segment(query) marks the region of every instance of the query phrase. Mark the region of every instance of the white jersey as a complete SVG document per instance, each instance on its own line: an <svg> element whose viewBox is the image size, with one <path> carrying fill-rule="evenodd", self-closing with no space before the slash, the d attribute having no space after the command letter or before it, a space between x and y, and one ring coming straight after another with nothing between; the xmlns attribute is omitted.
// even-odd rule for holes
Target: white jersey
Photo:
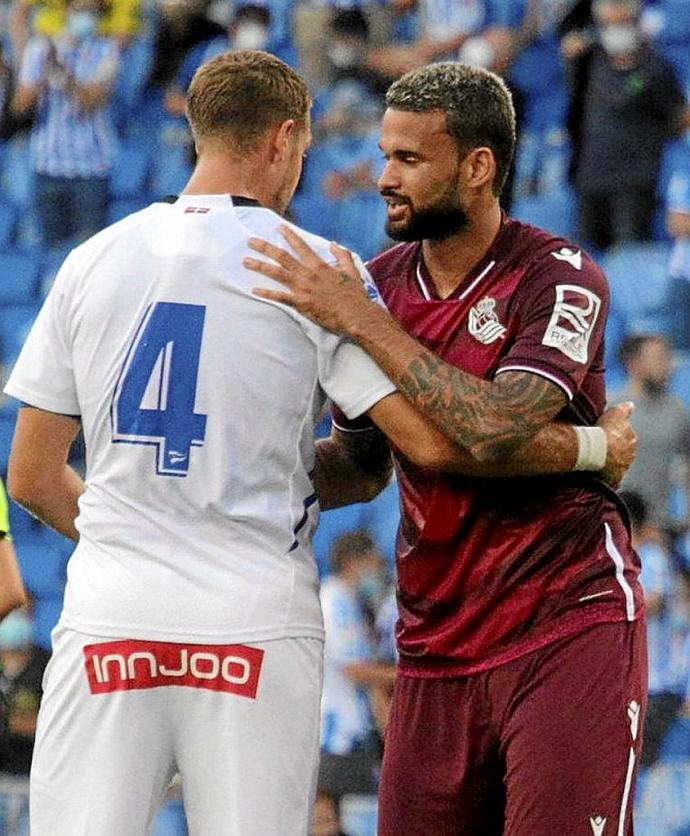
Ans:
<svg viewBox="0 0 690 836"><path fill-rule="evenodd" d="M204 639L221 642L323 635L317 576L310 540L319 514L309 474L314 465L314 424L327 396L352 417L364 412L395 388L370 358L351 342L324 330L289 308L253 297L251 288L274 283L242 267L252 234L286 245L278 230L284 219L244 198L184 195L173 203L156 203L99 233L68 256L26 342L5 391L24 402L46 410L81 417L87 452L86 490L78 503L80 540L69 565L62 625L93 635L175 640ZM327 241L306 234L311 246L331 261Z"/></svg>

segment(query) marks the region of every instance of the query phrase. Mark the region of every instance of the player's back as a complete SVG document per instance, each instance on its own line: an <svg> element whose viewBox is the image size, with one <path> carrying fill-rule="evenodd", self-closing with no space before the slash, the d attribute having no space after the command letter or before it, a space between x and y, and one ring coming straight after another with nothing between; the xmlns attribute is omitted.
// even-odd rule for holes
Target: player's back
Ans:
<svg viewBox="0 0 690 836"><path fill-rule="evenodd" d="M54 404L37 402L29 393L24 399L36 406L81 415L87 450L87 489L80 501L80 543L71 562L63 622L94 634L119 635L125 627L143 639L193 634L221 640L268 638L298 633L321 635L317 580L309 542L317 511L311 480L314 423L327 395L346 398L352 406L368 396L347 373L350 346L286 308L257 299L251 292L257 277L241 266L251 234L278 241L281 217L256 205L234 206L229 196L180 197L175 203L157 203L99 234L69 255L41 317L58 324L53 338L64 347L65 362L71 364L75 391ZM311 237L311 243L326 255L326 243Z"/></svg>

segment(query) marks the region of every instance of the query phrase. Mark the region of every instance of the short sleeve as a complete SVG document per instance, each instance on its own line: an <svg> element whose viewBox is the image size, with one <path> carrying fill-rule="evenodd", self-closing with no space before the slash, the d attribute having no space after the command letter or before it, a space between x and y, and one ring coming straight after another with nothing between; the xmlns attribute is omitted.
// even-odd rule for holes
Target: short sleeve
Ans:
<svg viewBox="0 0 690 836"><path fill-rule="evenodd" d="M609 291L607 281L599 268L584 252L570 247L562 247L545 256L535 264L516 294L513 303L518 322L518 329L510 349L499 365L496 375L508 371L530 371L546 378L559 385L571 401L580 388L602 344L609 303Z"/></svg>
<svg viewBox="0 0 690 836"><path fill-rule="evenodd" d="M69 257L59 272L30 332L4 390L9 395L35 407L67 415L81 415L75 383L69 334L70 318L68 292L73 276Z"/></svg>

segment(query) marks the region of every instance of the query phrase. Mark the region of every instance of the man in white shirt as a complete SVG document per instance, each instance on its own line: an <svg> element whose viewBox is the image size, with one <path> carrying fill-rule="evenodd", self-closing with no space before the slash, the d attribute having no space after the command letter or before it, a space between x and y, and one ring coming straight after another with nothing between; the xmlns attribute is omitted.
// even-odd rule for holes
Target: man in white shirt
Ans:
<svg viewBox="0 0 690 836"><path fill-rule="evenodd" d="M338 432L314 449L314 424L328 396L352 419L366 412L417 465L474 473L487 468L427 424L361 350L283 305L260 300L251 293L256 278L243 264L251 235L279 242L280 216L292 197L310 139L308 89L294 71L271 55L249 51L220 54L198 70L188 94L187 113L197 144L198 164L180 199L150 206L100 233L71 253L60 272L5 389L29 406L20 410L9 470L9 487L14 498L78 544L69 566L64 612L53 636L54 655L47 671L31 777L31 815L33 836L138 836L145 833L173 773L180 772L190 833L207 836L295 836L308 832L318 753L323 633L317 574L310 543L319 509L374 496L391 473L388 451L376 435ZM577 434L569 427L554 424L503 468L571 469L578 456ZM613 471L631 459L632 443L622 409L607 430ZM84 482L65 462L81 424L86 442L87 472ZM342 251L311 235L310 244L330 262L344 257Z"/></svg>

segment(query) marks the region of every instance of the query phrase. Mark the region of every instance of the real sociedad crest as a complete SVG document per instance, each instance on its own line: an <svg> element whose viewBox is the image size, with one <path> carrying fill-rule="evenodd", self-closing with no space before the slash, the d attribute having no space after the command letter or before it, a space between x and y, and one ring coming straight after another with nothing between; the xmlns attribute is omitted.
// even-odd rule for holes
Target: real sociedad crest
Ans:
<svg viewBox="0 0 690 836"><path fill-rule="evenodd" d="M495 311L496 301L490 297L485 297L475 307L471 308L469 314L468 329L470 334L481 343L487 345L505 337L507 330L499 321Z"/></svg>

